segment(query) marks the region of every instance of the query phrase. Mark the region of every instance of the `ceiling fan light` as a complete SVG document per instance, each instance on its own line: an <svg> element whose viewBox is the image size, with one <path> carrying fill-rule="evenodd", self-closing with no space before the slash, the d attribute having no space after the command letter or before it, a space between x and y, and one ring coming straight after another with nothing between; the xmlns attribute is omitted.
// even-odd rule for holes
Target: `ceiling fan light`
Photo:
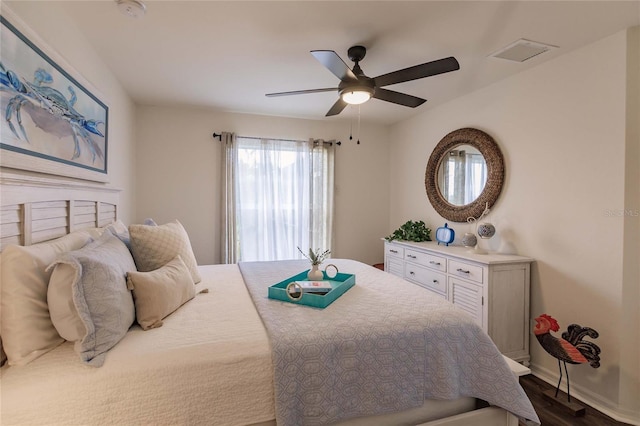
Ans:
<svg viewBox="0 0 640 426"><path fill-rule="evenodd" d="M341 93L342 100L346 103L356 105L361 104L369 100L373 95L373 88L367 87L355 87L349 89L343 90Z"/></svg>
<svg viewBox="0 0 640 426"><path fill-rule="evenodd" d="M367 92L363 91L352 91L348 92L345 92L342 94L342 98L346 103L356 105L361 104L367 101L371 98L371 94Z"/></svg>

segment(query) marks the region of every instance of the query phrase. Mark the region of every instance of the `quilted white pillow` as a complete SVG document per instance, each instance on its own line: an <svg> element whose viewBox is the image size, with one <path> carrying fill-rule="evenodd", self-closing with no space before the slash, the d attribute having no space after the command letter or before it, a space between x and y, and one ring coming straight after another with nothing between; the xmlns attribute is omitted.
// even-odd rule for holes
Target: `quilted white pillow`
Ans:
<svg viewBox="0 0 640 426"><path fill-rule="evenodd" d="M63 342L51 321L47 303L47 288L51 272L45 271L46 267L63 253L81 248L92 239L86 231L77 231L58 239L29 246L8 246L3 250L1 258L1 269L0 334L2 335L3 347L10 365L25 365Z"/></svg>
<svg viewBox="0 0 640 426"><path fill-rule="evenodd" d="M148 272L160 268L179 255L189 270L194 283L200 283L201 277L197 268L197 264L187 232L179 221L175 221L162 225L154 226L133 224L129 226L131 251L139 272Z"/></svg>

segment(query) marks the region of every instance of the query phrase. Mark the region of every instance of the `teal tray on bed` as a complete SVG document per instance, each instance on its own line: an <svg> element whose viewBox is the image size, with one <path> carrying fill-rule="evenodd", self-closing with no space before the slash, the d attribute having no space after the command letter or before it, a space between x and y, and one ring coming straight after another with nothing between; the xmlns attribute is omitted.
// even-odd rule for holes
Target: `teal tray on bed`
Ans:
<svg viewBox="0 0 640 426"><path fill-rule="evenodd" d="M307 270L271 286L268 289L268 298L296 304L309 306L322 309L329 305L357 283L354 274L338 273L330 278L324 270L323 272L323 280L331 281L332 288L327 294L317 294L302 292L300 298L294 298L289 295L287 287L291 282L302 280L307 280L307 274L310 270Z"/></svg>

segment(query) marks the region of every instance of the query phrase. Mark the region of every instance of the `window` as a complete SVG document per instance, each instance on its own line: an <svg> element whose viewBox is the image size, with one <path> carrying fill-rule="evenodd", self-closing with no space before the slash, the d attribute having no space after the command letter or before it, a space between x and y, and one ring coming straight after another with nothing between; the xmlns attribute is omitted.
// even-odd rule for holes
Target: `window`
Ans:
<svg viewBox="0 0 640 426"><path fill-rule="evenodd" d="M333 144L320 141L291 141L251 138L238 136L234 142L225 144L226 150L233 150L225 156L228 178L226 184L229 195L223 208L230 217L226 222L226 247L229 252L224 260L228 263L240 261L279 260L301 258L298 247L305 251L309 248L331 249L333 221Z"/></svg>

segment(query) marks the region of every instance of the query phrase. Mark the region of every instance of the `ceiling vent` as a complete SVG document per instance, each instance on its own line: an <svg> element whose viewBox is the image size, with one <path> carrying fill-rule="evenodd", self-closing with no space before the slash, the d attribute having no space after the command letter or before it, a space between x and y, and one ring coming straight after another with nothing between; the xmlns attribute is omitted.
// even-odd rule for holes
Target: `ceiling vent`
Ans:
<svg viewBox="0 0 640 426"><path fill-rule="evenodd" d="M519 62L523 62L538 55L558 47L524 39L521 39L492 54L489 56Z"/></svg>

